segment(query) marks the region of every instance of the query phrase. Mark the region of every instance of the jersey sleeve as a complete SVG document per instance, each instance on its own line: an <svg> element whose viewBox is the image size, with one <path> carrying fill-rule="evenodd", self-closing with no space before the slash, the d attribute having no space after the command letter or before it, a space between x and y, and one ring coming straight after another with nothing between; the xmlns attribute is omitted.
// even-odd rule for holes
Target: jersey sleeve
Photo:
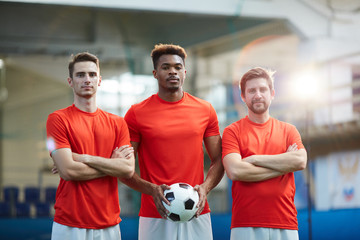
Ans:
<svg viewBox="0 0 360 240"><path fill-rule="evenodd" d="M204 134L205 139L207 137L213 136L220 135L219 125L217 115L215 110L211 104L210 105L209 122Z"/></svg>
<svg viewBox="0 0 360 240"><path fill-rule="evenodd" d="M50 154L50 156L52 152L57 149L64 148L71 148L67 135L66 127L62 118L58 114L54 113L53 113L48 116L46 127L47 133L47 147Z"/></svg>
<svg viewBox="0 0 360 240"><path fill-rule="evenodd" d="M130 139L129 130L127 124L123 118L120 118L118 127L119 125L118 131L119 131L117 135L118 137L118 144L117 142L118 147L125 145L130 145Z"/></svg>
<svg viewBox="0 0 360 240"><path fill-rule="evenodd" d="M292 145L292 144L296 143L298 147L298 149L302 149L305 148L302 142L301 136L300 134L294 125L289 124L289 129L287 141L288 142L288 146Z"/></svg>
<svg viewBox="0 0 360 240"><path fill-rule="evenodd" d="M226 127L224 130L222 138L222 159L228 154L233 153L237 153L241 154L237 136L234 130L231 126Z"/></svg>
<svg viewBox="0 0 360 240"><path fill-rule="evenodd" d="M140 142L140 133L138 129L138 126L134 110L134 107L132 106L125 115L125 117L124 118L128 127L129 132L130 136L130 141L136 142Z"/></svg>

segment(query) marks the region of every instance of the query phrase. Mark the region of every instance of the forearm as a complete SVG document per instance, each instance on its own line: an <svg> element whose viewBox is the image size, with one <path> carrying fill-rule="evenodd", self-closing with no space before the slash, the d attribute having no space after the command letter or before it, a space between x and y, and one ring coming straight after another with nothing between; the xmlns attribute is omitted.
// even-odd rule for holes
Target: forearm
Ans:
<svg viewBox="0 0 360 240"><path fill-rule="evenodd" d="M262 167L259 167L245 161L241 158L240 154L236 153L230 153L224 157L223 161L226 173L229 178L234 181L257 182L266 180L283 175L283 173L275 170Z"/></svg>
<svg viewBox="0 0 360 240"><path fill-rule="evenodd" d="M235 181L253 182L257 182L266 180L283 175L283 173L275 170L262 167L255 166L249 163L243 162L242 163L236 172L232 174L232 180Z"/></svg>
<svg viewBox="0 0 360 240"><path fill-rule="evenodd" d="M97 156L88 155L82 154L77 154L73 153L73 157L75 161L83 162L84 163L89 166L107 175L122 178L131 178L134 173L134 167L135 161L133 156L129 158L120 157L118 158L105 158Z"/></svg>
<svg viewBox="0 0 360 240"><path fill-rule="evenodd" d="M105 176L105 174L100 171L89 166L83 163L74 161L71 150L68 148L58 149L53 151L51 155L58 172L61 178L67 181L73 180L74 181L78 181L89 180Z"/></svg>
<svg viewBox="0 0 360 240"><path fill-rule="evenodd" d="M83 181L95 179L97 178L107 176L104 173L85 164L76 162L75 161L74 165L65 172L63 171L59 171L59 175L65 180L79 181Z"/></svg>
<svg viewBox="0 0 360 240"><path fill-rule="evenodd" d="M282 154L272 155L253 155L247 158L243 159L245 161L254 165L270 169L284 173L293 172L297 171L302 170L306 167L307 158L305 149L301 149L296 151L290 152L286 152Z"/></svg>
<svg viewBox="0 0 360 240"><path fill-rule="evenodd" d="M131 188L132 188L135 190L148 195L152 195L154 190L155 189L157 185L154 184L147 181L143 179L135 172L132 176L132 177L127 179L121 178L120 179L122 182ZM137 151L139 146L139 142L135 142L131 141L131 144L134 150L133 153L135 157L137 155Z"/></svg>
<svg viewBox="0 0 360 240"><path fill-rule="evenodd" d="M222 151L221 148L221 139L220 135L215 135L217 136L211 136L204 139L204 143L209 156L211 160L210 168L209 169L205 180L203 184L202 184L206 190L206 194L208 194L221 180L224 175L224 167L222 163L221 156Z"/></svg>
<svg viewBox="0 0 360 240"><path fill-rule="evenodd" d="M170 205L170 202L166 199L164 195L164 191L169 189L171 188L167 185L163 184L161 185L157 185L149 182L140 178L140 176L135 173L130 179L120 179L121 181L130 187L144 194L146 194L152 196L152 198L159 214L165 219L167 219L167 215L168 211L164 206L163 203Z"/></svg>
<svg viewBox="0 0 360 240"><path fill-rule="evenodd" d="M131 188L144 194L151 195L152 195L154 190L157 185L154 184L147 181L143 179L136 173L134 173L132 177L127 179L120 179L121 183L122 182Z"/></svg>
<svg viewBox="0 0 360 240"><path fill-rule="evenodd" d="M209 169L205 180L203 184L205 188L207 193L209 193L212 189L216 187L221 180L224 175L224 168L220 158L219 160L214 163L211 164Z"/></svg>

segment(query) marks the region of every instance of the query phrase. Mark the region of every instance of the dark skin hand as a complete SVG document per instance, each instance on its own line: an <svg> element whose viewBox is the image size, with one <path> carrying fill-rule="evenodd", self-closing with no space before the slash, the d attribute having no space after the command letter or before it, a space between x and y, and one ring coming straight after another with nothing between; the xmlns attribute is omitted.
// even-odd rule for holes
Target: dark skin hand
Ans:
<svg viewBox="0 0 360 240"><path fill-rule="evenodd" d="M169 213L169 211L164 207L163 202L168 205L170 206L170 202L165 198L164 193L165 190L169 190L170 188L171 187L165 184L161 184L163 185L157 185L154 190L152 196L156 207L160 215L166 220Z"/></svg>
<svg viewBox="0 0 360 240"><path fill-rule="evenodd" d="M200 216L200 215L204 209L207 198L207 193L205 189L200 185L196 185L194 188L194 190L198 192L199 197L199 201L196 207L198 208L198 209L195 216L196 218Z"/></svg>

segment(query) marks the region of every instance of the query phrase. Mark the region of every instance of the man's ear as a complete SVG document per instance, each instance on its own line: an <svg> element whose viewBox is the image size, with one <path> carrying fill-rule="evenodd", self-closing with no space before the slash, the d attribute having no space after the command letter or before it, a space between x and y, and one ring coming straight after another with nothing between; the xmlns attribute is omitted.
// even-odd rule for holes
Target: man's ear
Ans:
<svg viewBox="0 0 360 240"><path fill-rule="evenodd" d="M153 73L153 75L156 80L157 78L157 72L154 68Z"/></svg>
<svg viewBox="0 0 360 240"><path fill-rule="evenodd" d="M272 89L271 92L271 98L273 101L275 94L275 89Z"/></svg>
<svg viewBox="0 0 360 240"><path fill-rule="evenodd" d="M99 79L98 86L102 85L101 84L102 78L103 77L99 76Z"/></svg>
<svg viewBox="0 0 360 240"><path fill-rule="evenodd" d="M67 79L68 83L71 87L73 86L72 82L72 78L68 77Z"/></svg>
<svg viewBox="0 0 360 240"><path fill-rule="evenodd" d="M245 97L243 93L241 93L240 96L243 102L245 102Z"/></svg>

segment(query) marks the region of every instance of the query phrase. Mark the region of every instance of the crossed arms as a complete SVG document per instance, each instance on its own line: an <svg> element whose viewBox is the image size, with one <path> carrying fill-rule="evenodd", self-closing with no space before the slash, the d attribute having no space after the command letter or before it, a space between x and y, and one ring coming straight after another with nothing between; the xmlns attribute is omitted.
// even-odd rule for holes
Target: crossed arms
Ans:
<svg viewBox="0 0 360 240"><path fill-rule="evenodd" d="M83 154L72 153L69 148L63 148L53 151L51 155L55 165L54 173L58 172L64 180L73 180L78 181L89 180L105 176L107 175L122 178L130 178L134 173L135 160L134 155L134 151L132 147L126 145L116 148L113 152L111 158L106 158Z"/></svg>
<svg viewBox="0 0 360 240"><path fill-rule="evenodd" d="M228 154L223 158L223 162L225 170L228 176L232 181L236 181L255 182L262 181L286 174L287 173L305 169L307 161L307 154L305 149L298 149L296 144L288 146L287 152L281 154L273 155L254 155L244 158L243 159L239 153L232 153Z"/></svg>

